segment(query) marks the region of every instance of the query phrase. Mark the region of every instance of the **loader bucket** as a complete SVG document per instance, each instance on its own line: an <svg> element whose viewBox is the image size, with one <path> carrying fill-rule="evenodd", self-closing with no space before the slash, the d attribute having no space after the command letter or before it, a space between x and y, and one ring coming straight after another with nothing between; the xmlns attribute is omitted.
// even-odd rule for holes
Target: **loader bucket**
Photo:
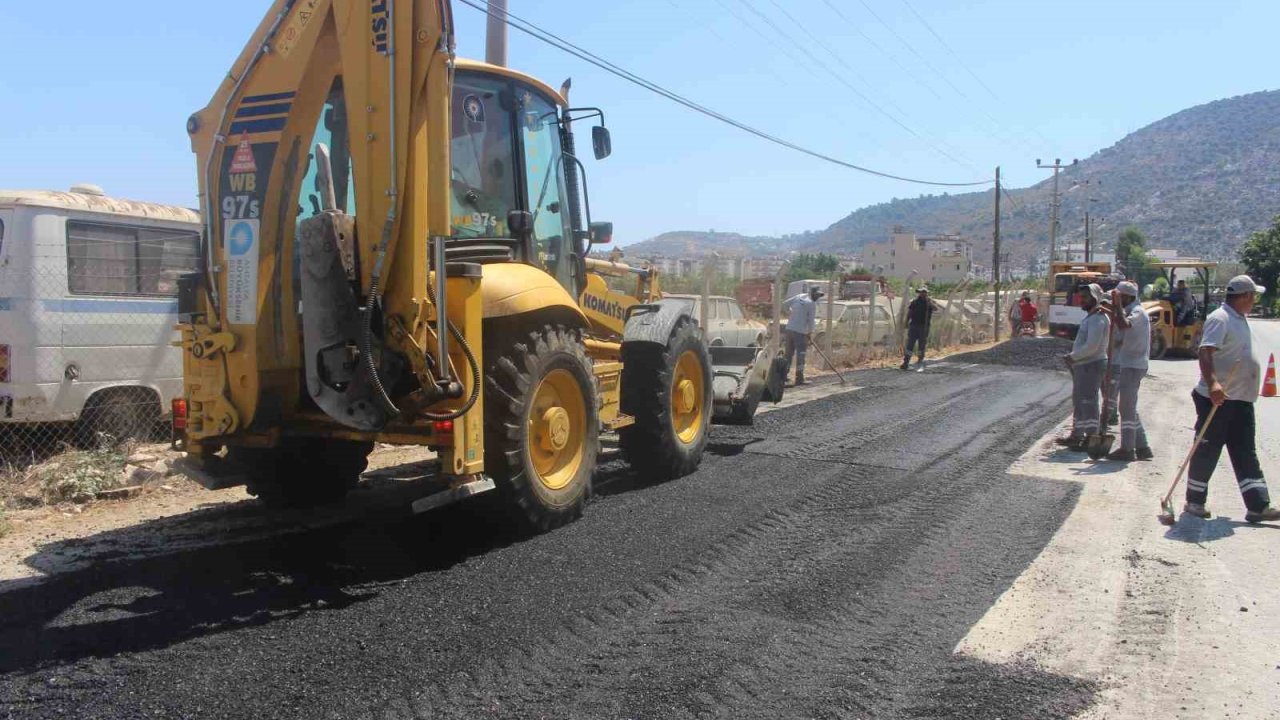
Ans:
<svg viewBox="0 0 1280 720"><path fill-rule="evenodd" d="M711 346L709 350L712 362L713 382L713 422L720 424L750 425L759 402L765 397L773 365L773 358L767 348L749 347ZM768 392L769 399L775 402L781 399L781 387L775 392Z"/></svg>

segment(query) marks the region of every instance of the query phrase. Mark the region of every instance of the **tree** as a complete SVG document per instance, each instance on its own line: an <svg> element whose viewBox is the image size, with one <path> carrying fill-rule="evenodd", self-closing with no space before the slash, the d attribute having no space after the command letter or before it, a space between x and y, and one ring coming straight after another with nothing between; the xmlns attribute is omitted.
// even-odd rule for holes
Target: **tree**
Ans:
<svg viewBox="0 0 1280 720"><path fill-rule="evenodd" d="M839 268L839 260L834 256L823 253L817 254L799 254L792 259L788 267L786 275L787 282L808 279L826 279Z"/></svg>
<svg viewBox="0 0 1280 720"><path fill-rule="evenodd" d="M1160 274L1157 270L1151 267L1153 260L1146 249L1147 239L1144 233L1136 227L1130 226L1121 231L1116 242L1116 256L1119 263L1123 265L1125 275L1141 287L1150 282L1154 281Z"/></svg>
<svg viewBox="0 0 1280 720"><path fill-rule="evenodd" d="M1248 269L1250 276L1259 284L1268 288L1264 297L1264 305L1270 307L1274 304L1277 294L1277 283L1280 283L1280 216L1275 216L1269 229L1253 233L1238 250L1238 256Z"/></svg>

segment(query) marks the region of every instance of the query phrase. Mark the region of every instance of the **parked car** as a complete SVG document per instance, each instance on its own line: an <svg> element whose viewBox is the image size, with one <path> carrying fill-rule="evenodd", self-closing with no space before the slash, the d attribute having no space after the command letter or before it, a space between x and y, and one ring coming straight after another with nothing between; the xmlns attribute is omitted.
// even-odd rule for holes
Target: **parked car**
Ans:
<svg viewBox="0 0 1280 720"><path fill-rule="evenodd" d="M737 301L732 297L713 295L708 297L706 338L710 345L741 346L763 346L768 327L762 323L747 319ZM690 314L696 320L701 321L702 299L701 295L685 294L664 294L665 298L677 299L687 302Z"/></svg>
<svg viewBox="0 0 1280 720"><path fill-rule="evenodd" d="M874 308L874 316L870 302L858 301L835 301L831 305L834 316L833 344L838 346L855 342L865 343L869 334L874 344L893 344L895 326L891 311L884 302L878 302ZM817 321L814 334L814 341L820 343L824 342L827 329L827 303L821 301L816 304ZM870 316L874 318L874 323L869 323Z"/></svg>
<svg viewBox="0 0 1280 720"><path fill-rule="evenodd" d="M170 344L180 338L176 332L178 277L196 269L200 215L189 209L109 198L95 186L75 186L69 192L0 190L0 430L11 434L31 425L76 422L89 436L100 431L120 440L154 429L170 411L171 401L182 392L182 353Z"/></svg>

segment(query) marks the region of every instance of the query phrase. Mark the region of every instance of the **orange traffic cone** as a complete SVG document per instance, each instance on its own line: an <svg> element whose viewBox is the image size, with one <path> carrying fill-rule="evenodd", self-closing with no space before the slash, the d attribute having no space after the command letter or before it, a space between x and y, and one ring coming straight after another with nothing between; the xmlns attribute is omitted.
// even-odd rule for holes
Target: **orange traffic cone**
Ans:
<svg viewBox="0 0 1280 720"><path fill-rule="evenodd" d="M1269 358L1268 367L1264 379L1261 396L1265 397L1277 397L1277 383L1275 362L1274 353Z"/></svg>

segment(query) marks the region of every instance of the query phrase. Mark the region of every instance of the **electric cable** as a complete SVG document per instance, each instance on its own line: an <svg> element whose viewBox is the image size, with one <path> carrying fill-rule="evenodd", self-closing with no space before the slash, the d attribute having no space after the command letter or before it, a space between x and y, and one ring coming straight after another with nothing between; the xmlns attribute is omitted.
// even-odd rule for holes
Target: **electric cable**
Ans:
<svg viewBox="0 0 1280 720"><path fill-rule="evenodd" d="M692 110L764 140L823 161L860 172L899 181L923 185L949 187L970 187L992 184L992 180L961 182L946 182L918 179L876 170L840 159L806 147L758 129L707 107L643 78L560 37L508 12L498 13L493 11L485 0L459 0L464 4L489 16L503 20L508 26L610 73L620 78Z"/></svg>

